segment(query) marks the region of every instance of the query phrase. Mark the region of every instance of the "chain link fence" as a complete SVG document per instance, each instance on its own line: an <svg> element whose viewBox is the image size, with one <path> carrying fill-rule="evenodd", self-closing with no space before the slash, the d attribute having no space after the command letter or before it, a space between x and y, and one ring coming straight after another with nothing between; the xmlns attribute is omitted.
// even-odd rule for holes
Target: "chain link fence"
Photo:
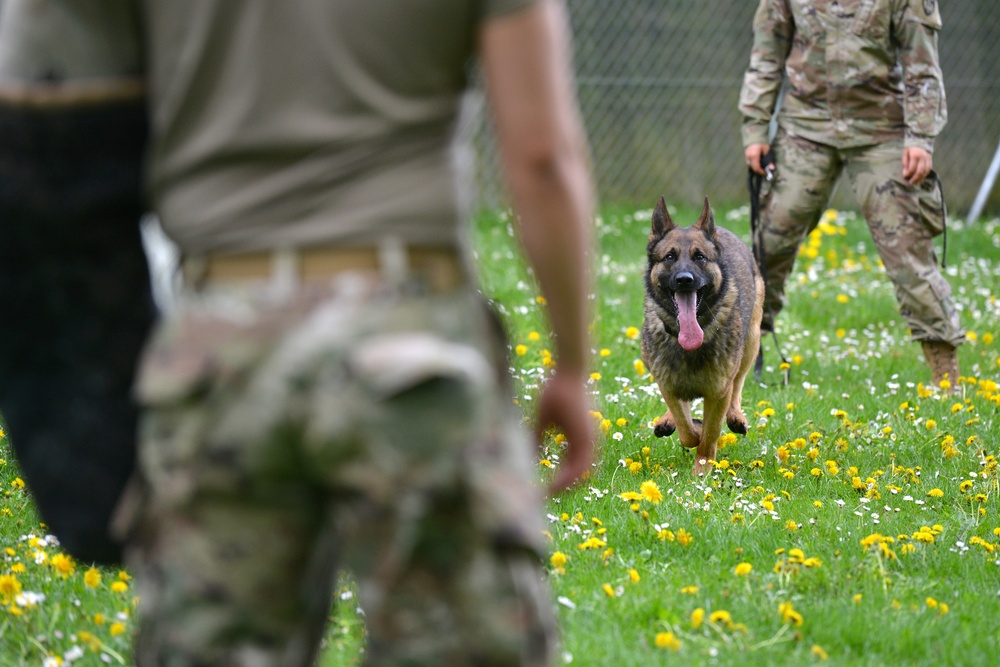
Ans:
<svg viewBox="0 0 1000 667"><path fill-rule="evenodd" d="M593 151L599 194L603 202L651 206L661 193L671 202L699 205L706 194L715 202L735 204L746 202L746 173L739 130L738 97L752 42L752 20L757 0L567 0L574 30L578 93ZM955 0L940 3L944 25L939 42L950 120L936 143L935 167L941 176L951 214L964 215L971 207L1000 144L1000 3L996 0ZM481 114L475 127L479 169L478 177L484 205L495 206L505 199L488 121ZM840 186L833 204L851 207L855 205L849 186ZM987 212L1000 213L1000 182L985 202Z"/></svg>

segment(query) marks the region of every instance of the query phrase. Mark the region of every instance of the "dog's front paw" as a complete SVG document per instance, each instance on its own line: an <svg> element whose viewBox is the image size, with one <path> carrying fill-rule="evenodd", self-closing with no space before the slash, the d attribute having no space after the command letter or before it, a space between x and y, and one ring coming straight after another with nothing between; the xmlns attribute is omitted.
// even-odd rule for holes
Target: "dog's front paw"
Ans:
<svg viewBox="0 0 1000 667"><path fill-rule="evenodd" d="M654 424L653 432L656 437L667 437L671 435L675 432L676 428L674 424L660 417Z"/></svg>
<svg viewBox="0 0 1000 667"><path fill-rule="evenodd" d="M734 433L745 435L748 433L748 423L745 416L741 415L737 418L733 417L727 418L727 424L730 430Z"/></svg>
<svg viewBox="0 0 1000 667"><path fill-rule="evenodd" d="M726 422L730 430L734 433L744 435L748 433L749 425L746 417L738 402L734 402L730 404L726 414Z"/></svg>

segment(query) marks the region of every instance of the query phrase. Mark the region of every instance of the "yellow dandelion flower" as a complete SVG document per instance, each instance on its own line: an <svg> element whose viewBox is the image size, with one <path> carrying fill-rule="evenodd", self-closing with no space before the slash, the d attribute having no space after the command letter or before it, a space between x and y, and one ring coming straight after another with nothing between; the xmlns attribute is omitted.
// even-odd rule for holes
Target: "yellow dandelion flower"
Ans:
<svg viewBox="0 0 1000 667"><path fill-rule="evenodd" d="M734 574L738 576L746 576L750 574L753 568L751 563L746 562L742 562L734 568Z"/></svg>
<svg viewBox="0 0 1000 667"><path fill-rule="evenodd" d="M647 480L640 485L640 492L644 499L654 504L659 504L663 499L663 495L657 484L652 480Z"/></svg>
<svg viewBox="0 0 1000 667"><path fill-rule="evenodd" d="M564 553L560 551L556 551L551 555L550 559L550 563L554 568L559 569L564 568L568 561L569 557Z"/></svg>
<svg viewBox="0 0 1000 667"><path fill-rule="evenodd" d="M602 586L603 591L610 597L617 597L614 588L608 583L604 583Z"/></svg>
<svg viewBox="0 0 1000 667"><path fill-rule="evenodd" d="M528 339L532 342L536 342L540 340L540 334L536 331L531 331L528 335Z"/></svg>
<svg viewBox="0 0 1000 667"><path fill-rule="evenodd" d="M813 645L811 649L811 653L820 660L824 661L828 659L828 654L821 646L817 645Z"/></svg>
<svg viewBox="0 0 1000 667"><path fill-rule="evenodd" d="M110 626L109 631L112 636L122 635L126 630L124 625L119 622L115 622Z"/></svg>
<svg viewBox="0 0 1000 667"><path fill-rule="evenodd" d="M93 617L93 622L97 625L103 625L106 621L104 614L100 613L96 613Z"/></svg>
<svg viewBox="0 0 1000 667"><path fill-rule="evenodd" d="M737 442L737 436L733 433L725 433L719 437L718 442L719 449L723 449Z"/></svg>
<svg viewBox="0 0 1000 667"><path fill-rule="evenodd" d="M702 625L704 618L705 614L705 610L699 607L695 609L692 613L690 617L691 623L692 628L697 629Z"/></svg>
<svg viewBox="0 0 1000 667"><path fill-rule="evenodd" d="M589 377L593 381L598 381L602 379L602 374L598 372L592 372Z"/></svg>
<svg viewBox="0 0 1000 667"><path fill-rule="evenodd" d="M66 554L58 553L49 560L49 563L60 577L65 579L74 572L76 565L72 558Z"/></svg>
<svg viewBox="0 0 1000 667"><path fill-rule="evenodd" d="M939 498L943 497L944 493L940 488L934 488L927 492L927 497Z"/></svg>
<svg viewBox="0 0 1000 667"><path fill-rule="evenodd" d="M731 613L725 610L716 610L709 615L709 623L724 625L728 627L732 626L733 623Z"/></svg>
<svg viewBox="0 0 1000 667"><path fill-rule="evenodd" d="M629 568L628 572L631 583L638 583L640 580L640 575L638 571L633 568Z"/></svg>
<svg viewBox="0 0 1000 667"><path fill-rule="evenodd" d="M86 572L84 575L84 583L89 588L95 588L101 584L101 573L97 568L91 567Z"/></svg>
<svg viewBox="0 0 1000 667"><path fill-rule="evenodd" d="M20 477L16 477L11 483L11 487L16 490L21 490L25 488L25 482Z"/></svg>
<svg viewBox="0 0 1000 667"><path fill-rule="evenodd" d="M670 650L675 652L680 650L682 645L679 639L672 632L660 632L655 635L654 643L657 648Z"/></svg>
<svg viewBox="0 0 1000 667"><path fill-rule="evenodd" d="M927 597L925 601L926 606L931 609L935 609L938 607L938 603L935 599L931 597Z"/></svg>
<svg viewBox="0 0 1000 667"><path fill-rule="evenodd" d="M685 595L695 595L699 592L700 588L697 586L693 586L689 585L690 586L685 586L680 589L680 594Z"/></svg>
<svg viewBox="0 0 1000 667"><path fill-rule="evenodd" d="M621 427L625 427L628 423L628 421L624 418L618 418L615 422L616 426Z"/></svg>
<svg viewBox="0 0 1000 667"><path fill-rule="evenodd" d="M778 611L784 623L788 623L797 627L801 626L803 622L803 617L796 611L795 611L791 602L783 602L779 604Z"/></svg>
<svg viewBox="0 0 1000 667"><path fill-rule="evenodd" d="M552 462L548 459L542 459L539 461L539 465L543 467L552 468L553 466Z"/></svg>
<svg viewBox="0 0 1000 667"><path fill-rule="evenodd" d="M599 352L600 357L605 358L610 356L611 354L611 350L607 348L602 348Z"/></svg>
<svg viewBox="0 0 1000 667"><path fill-rule="evenodd" d="M642 360L634 360L633 366L638 375L643 376L647 375L647 368Z"/></svg>
<svg viewBox="0 0 1000 667"><path fill-rule="evenodd" d="M984 344L989 345L993 343L994 338L993 333L987 332L982 335L981 340ZM2 431L0 431L0 437L2 437Z"/></svg>
<svg viewBox="0 0 1000 667"><path fill-rule="evenodd" d="M0 600L8 602L22 593L22 586L19 580L13 575L7 574L5 575L0 575Z"/></svg>
<svg viewBox="0 0 1000 667"><path fill-rule="evenodd" d="M128 589L128 584L123 581L116 581L111 584L111 590L116 593L125 593Z"/></svg>
<svg viewBox="0 0 1000 667"><path fill-rule="evenodd" d="M863 597L861 593L858 593L853 596L852 600L854 604L858 604L862 601L862 597Z"/></svg>
<svg viewBox="0 0 1000 667"><path fill-rule="evenodd" d="M528 349L526 345L522 344L518 344L515 348L515 354L518 356L523 356L527 353Z"/></svg>
<svg viewBox="0 0 1000 667"><path fill-rule="evenodd" d="M100 650L101 644L100 640L90 632L84 631L77 631L76 634L79 641L83 644L87 645L90 650L97 653Z"/></svg>
<svg viewBox="0 0 1000 667"><path fill-rule="evenodd" d="M694 538L683 527L677 530L676 536L677 542L683 546L687 546L690 545Z"/></svg>
<svg viewBox="0 0 1000 667"><path fill-rule="evenodd" d="M633 340L638 338L640 333L639 329L633 326L628 326L625 331L625 337Z"/></svg>
<svg viewBox="0 0 1000 667"><path fill-rule="evenodd" d="M637 475L642 469L643 465L640 461L634 461L629 464L629 470L633 475Z"/></svg>

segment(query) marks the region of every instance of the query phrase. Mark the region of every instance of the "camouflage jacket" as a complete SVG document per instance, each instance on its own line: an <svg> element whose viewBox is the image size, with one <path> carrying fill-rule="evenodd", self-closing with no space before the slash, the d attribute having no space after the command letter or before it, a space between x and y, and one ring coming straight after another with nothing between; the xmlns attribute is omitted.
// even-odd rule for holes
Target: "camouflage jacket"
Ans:
<svg viewBox="0 0 1000 667"><path fill-rule="evenodd" d="M768 142L768 127L783 81L786 87L777 120L789 133L841 149L875 144L904 136L905 146L919 146L930 151L947 118L944 87L938 58L937 35L942 23L936 0L761 0L754 19L754 42L738 105L743 116L742 134L744 145Z"/></svg>

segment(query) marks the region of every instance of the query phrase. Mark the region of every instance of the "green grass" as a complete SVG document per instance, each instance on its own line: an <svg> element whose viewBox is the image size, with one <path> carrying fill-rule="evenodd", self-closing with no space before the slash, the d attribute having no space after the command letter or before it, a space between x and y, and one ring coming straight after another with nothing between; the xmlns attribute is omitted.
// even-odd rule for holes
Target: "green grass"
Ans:
<svg viewBox="0 0 1000 667"><path fill-rule="evenodd" d="M601 460L584 486L549 502L551 549L568 559L550 578L563 628L565 661L583 665L655 665L683 659L718 665L800 664L827 660L828 664L994 664L1000 645L1000 523L996 428L999 343L995 295L1000 282L998 221L967 229L953 223L948 238L948 274L966 326L975 338L959 351L965 378L956 397L945 399L926 390L929 373L898 312L863 219L842 212L813 237L810 256L801 257L789 284L789 306L778 320L779 344L791 364L787 386L772 339L765 340L766 364L761 384L749 382L743 402L754 428L721 450L718 468L708 480L691 479L692 455L671 438L656 439L647 424L665 409L649 377L635 368L641 352L633 330L642 324L644 249L650 211L605 210L599 225L600 249L594 398L605 433ZM515 345L526 346L513 368L525 406L543 374L540 352L549 345L530 280L512 280L511 269L501 264L509 231L502 226L484 224L479 228L485 288L503 305ZM719 212L719 221L748 240L747 211ZM650 481L663 495L662 502L624 500L620 494L639 491ZM876 533L889 537L883 553L876 537L867 549L861 541ZM694 222L696 211L679 211L678 224ZM547 458L558 465L559 446L549 443ZM749 563L750 574L735 574L741 563ZM538 343L528 340L532 329L543 333ZM705 614L700 625L691 618L700 608ZM794 613L778 611L787 602Z"/></svg>
<svg viewBox="0 0 1000 667"><path fill-rule="evenodd" d="M548 502L550 555L563 554L550 564L552 594L563 632L562 662L588 666L686 663L721 665L813 664L846 665L994 665L1000 650L1000 484L997 412L1000 401L1000 303L1000 221L949 227L947 272L971 340L959 350L963 375L957 395L946 399L924 387L930 377L916 344L911 343L863 220L843 211L814 237L812 257L801 257L789 282L789 307L778 318L779 344L791 364L787 386L773 339L765 339L766 363L761 383L748 382L743 404L753 427L747 437L727 438L714 474L702 480L691 479L692 455L673 438L656 439L647 424L665 410L650 377L636 368L640 346L630 329L642 326L644 248L651 210L607 206L600 217L593 390L596 418L602 426L601 457L585 484ZM59 548L37 542L45 537L5 444L0 474L0 550L7 549L0 575L13 575L24 590L46 594L36 607L20 607L0 593L0 654L4 665L40 665L44 658L82 649L77 665L127 662L129 636L134 628L133 591L112 591L118 572L104 569L98 587L85 586L83 564L63 578L52 564ZM487 215L477 221L475 237L484 288L496 301L510 329L515 396L528 418L545 374L544 350L552 348L537 292L517 253L506 215ZM324 667L359 664L364 628L349 577L339 585L322 660ZM748 239L747 211L719 209L718 222ZM549 440L544 459L558 467L561 447ZM683 209L674 216L681 225L693 222L698 212ZM620 496L644 489L647 495L631 501ZM112 635L115 621L126 631ZM539 464L541 480L551 470ZM735 573L744 562L750 573Z"/></svg>

